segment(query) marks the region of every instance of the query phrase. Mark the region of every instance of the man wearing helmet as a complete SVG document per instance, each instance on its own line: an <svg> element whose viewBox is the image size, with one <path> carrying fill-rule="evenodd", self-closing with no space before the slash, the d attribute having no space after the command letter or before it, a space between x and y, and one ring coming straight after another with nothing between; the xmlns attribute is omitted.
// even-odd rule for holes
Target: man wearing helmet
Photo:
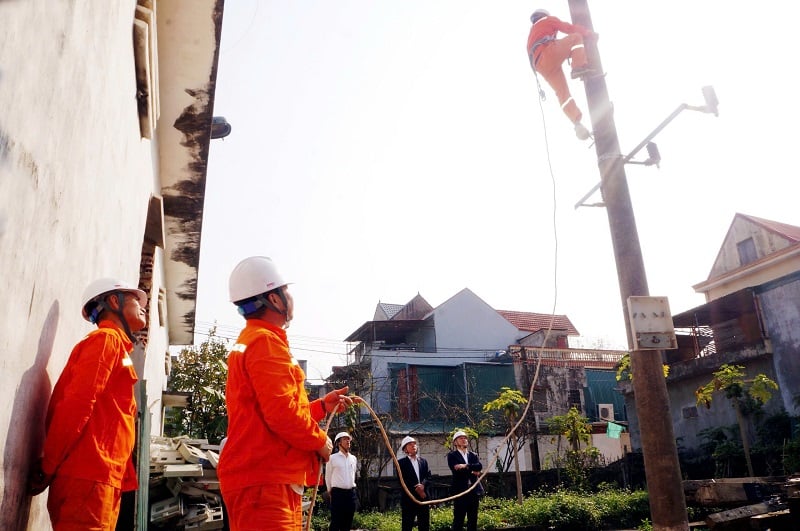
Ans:
<svg viewBox="0 0 800 531"><path fill-rule="evenodd" d="M357 459L350 451L352 438L348 432L341 432L336 435L333 444L339 451L332 454L325 468L325 482L329 496L330 510L330 520L329 531L350 531L357 503L356 479Z"/></svg>
<svg viewBox="0 0 800 531"><path fill-rule="evenodd" d="M399 473L404 483L416 500L429 500L428 486L431 480L432 476L428 466L427 460L419 456L417 442L412 436L406 436L401 442L399 450L407 455L399 460ZM411 531L416 517L419 531L430 531L430 505L419 505L402 490L401 505L401 531Z"/></svg>
<svg viewBox="0 0 800 531"><path fill-rule="evenodd" d="M452 494L458 494L467 490L476 482L482 468L477 454L468 450L468 438L465 431L457 430L452 438L455 449L447 454L447 462L452 474ZM479 502L479 497L481 486L477 485L472 491L457 498L454 502L453 509L454 517L452 531L462 531L466 517L468 531L476 531Z"/></svg>
<svg viewBox="0 0 800 531"><path fill-rule="evenodd" d="M302 524L301 501L304 486L318 482L321 460L328 462L333 444L317 423L327 414L341 411L359 400L346 396L348 387L329 392L324 398L309 402L304 385L306 376L290 351L285 329L293 317L293 302L287 284L270 258L254 256L241 261L233 270L229 284L230 299L247 321L228 357L228 376L226 386L226 401L228 412L228 440L218 466L220 485L229 512L231 531L264 530L299 530Z"/></svg>
<svg viewBox="0 0 800 531"><path fill-rule="evenodd" d="M138 378L129 354L133 351L134 334L146 326L146 293L127 283L116 279L103 278L91 283L84 292L82 316L98 327L75 346L53 390L46 418L46 435L42 457L32 477L30 491L34 496L50 486L47 505L54 531L83 530L114 530L119 515L121 492L138 489L137 478L131 457L135 441L135 419L137 410L133 387Z"/></svg>
<svg viewBox="0 0 800 531"><path fill-rule="evenodd" d="M537 9L531 16L532 25L527 42L527 50L531 67L543 76L555 92L562 109L574 125L576 134L580 140L584 140L590 137L590 132L581 122L582 114L571 95L561 64L569 59L572 65L571 77L584 79L592 74L593 70L588 66L583 39L593 33L582 26L564 22L543 9ZM565 37L557 39L558 32L566 33Z"/></svg>

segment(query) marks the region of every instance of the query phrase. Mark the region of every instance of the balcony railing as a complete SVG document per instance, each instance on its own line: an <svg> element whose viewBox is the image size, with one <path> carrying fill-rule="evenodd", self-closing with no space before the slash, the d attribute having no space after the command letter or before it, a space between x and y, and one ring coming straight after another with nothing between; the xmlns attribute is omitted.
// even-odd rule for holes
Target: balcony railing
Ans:
<svg viewBox="0 0 800 531"><path fill-rule="evenodd" d="M542 365L550 366L596 368L610 369L615 367L627 352L616 350L576 349L565 349L522 346L510 346L509 353L515 362L526 363L537 363L541 359Z"/></svg>

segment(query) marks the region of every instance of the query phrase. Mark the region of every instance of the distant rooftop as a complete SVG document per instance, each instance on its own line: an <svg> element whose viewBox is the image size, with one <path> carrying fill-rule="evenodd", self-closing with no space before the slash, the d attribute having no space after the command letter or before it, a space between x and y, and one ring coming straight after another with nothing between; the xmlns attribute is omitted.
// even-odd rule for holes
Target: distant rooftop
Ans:
<svg viewBox="0 0 800 531"><path fill-rule="evenodd" d="M761 218L749 215L739 213L736 215L746 218L770 231L780 235L795 243L800 242L800 227Z"/></svg>
<svg viewBox="0 0 800 531"><path fill-rule="evenodd" d="M580 335L567 316L514 311L496 310L499 314L519 329L523 331L534 332L550 329L567 331L567 334L575 336Z"/></svg>
<svg viewBox="0 0 800 531"><path fill-rule="evenodd" d="M382 303L378 303L379 306L386 315L389 320L401 310L403 309L404 305L400 304Z"/></svg>

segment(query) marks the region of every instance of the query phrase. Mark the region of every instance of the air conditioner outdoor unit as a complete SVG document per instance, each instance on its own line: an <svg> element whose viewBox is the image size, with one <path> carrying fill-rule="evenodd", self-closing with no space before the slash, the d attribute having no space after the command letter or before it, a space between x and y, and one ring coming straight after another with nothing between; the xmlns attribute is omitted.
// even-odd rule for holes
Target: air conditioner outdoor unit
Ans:
<svg viewBox="0 0 800 531"><path fill-rule="evenodd" d="M615 417L614 416L614 404L598 404L598 415L601 421L609 421L613 422Z"/></svg>

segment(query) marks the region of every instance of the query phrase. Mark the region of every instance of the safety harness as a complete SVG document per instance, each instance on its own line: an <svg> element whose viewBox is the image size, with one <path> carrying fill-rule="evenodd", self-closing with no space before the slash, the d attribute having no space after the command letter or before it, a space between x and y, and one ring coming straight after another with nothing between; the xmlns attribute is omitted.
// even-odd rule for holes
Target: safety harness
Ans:
<svg viewBox="0 0 800 531"><path fill-rule="evenodd" d="M548 35L541 38L534 42L529 51L529 56L531 64L534 70L539 58L534 59L535 52L537 48L543 45L556 40L556 35Z"/></svg>
<svg viewBox="0 0 800 531"><path fill-rule="evenodd" d="M556 34L551 34L536 40L532 45L529 51L529 61L536 79L538 91L541 101L545 101L546 97L545 93L542 88L538 77L538 73L536 69L536 65L540 57L534 58L535 52L537 48L543 45L556 40Z"/></svg>

